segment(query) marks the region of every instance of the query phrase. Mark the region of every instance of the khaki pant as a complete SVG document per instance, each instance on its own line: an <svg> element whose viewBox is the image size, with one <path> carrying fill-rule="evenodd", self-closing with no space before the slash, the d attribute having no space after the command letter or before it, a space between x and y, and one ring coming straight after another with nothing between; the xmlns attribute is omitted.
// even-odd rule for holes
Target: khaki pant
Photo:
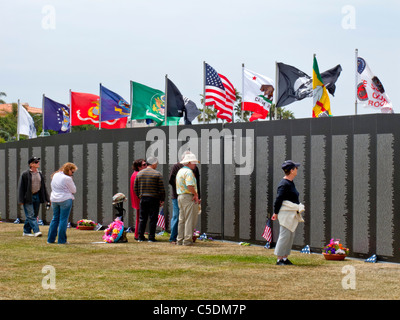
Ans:
<svg viewBox="0 0 400 320"><path fill-rule="evenodd" d="M275 251L274 252L276 256L281 257L287 256L290 255L293 244L295 233L296 232L292 232L284 226L280 225L280 231L278 239L275 247Z"/></svg>
<svg viewBox="0 0 400 320"><path fill-rule="evenodd" d="M184 194L178 195L179 217L177 243L178 244L189 245L193 244L193 232L198 220L198 214L199 206L193 200L193 194Z"/></svg>

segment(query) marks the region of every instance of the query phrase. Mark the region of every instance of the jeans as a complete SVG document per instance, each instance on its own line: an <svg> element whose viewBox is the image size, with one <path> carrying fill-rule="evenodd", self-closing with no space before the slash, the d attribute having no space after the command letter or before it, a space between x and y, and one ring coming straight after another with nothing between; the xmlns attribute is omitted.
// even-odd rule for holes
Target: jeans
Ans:
<svg viewBox="0 0 400 320"><path fill-rule="evenodd" d="M71 210L73 201L71 198L67 200L62 202L57 202L59 203L53 202L52 205L53 213L53 217L49 229L48 238L47 243L54 243L58 232L58 244L65 244L67 241L67 237L66 233L67 229L69 215Z"/></svg>
<svg viewBox="0 0 400 320"><path fill-rule="evenodd" d="M171 233L169 241L174 242L175 242L177 237L178 231L179 213L178 199L172 199L173 209L173 215L171 221Z"/></svg>
<svg viewBox="0 0 400 320"><path fill-rule="evenodd" d="M32 203L30 204L24 204L23 206L26 217L26 219L24 225L23 232L29 234L33 231L33 233L36 233L40 231L38 226L37 219L39 212L40 202L39 193L32 195Z"/></svg>
<svg viewBox="0 0 400 320"><path fill-rule="evenodd" d="M141 197L140 201L140 205L139 232L139 240L145 240L144 235L147 223L149 219L149 240L154 240L155 238L156 225L158 220L158 216L160 205L160 201L158 198L148 197Z"/></svg>

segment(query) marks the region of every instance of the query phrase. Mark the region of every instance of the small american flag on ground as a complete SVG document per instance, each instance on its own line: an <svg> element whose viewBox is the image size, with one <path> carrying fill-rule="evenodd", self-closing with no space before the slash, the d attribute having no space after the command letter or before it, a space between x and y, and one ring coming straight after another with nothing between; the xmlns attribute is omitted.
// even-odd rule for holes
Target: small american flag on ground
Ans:
<svg viewBox="0 0 400 320"><path fill-rule="evenodd" d="M205 71L206 75L205 84L205 106L214 106L218 110L217 117L232 122L233 110L234 103L236 99L235 89L231 82L224 76L222 74L218 74L212 67L205 63Z"/></svg>
<svg viewBox="0 0 400 320"><path fill-rule="evenodd" d="M158 217L157 226L161 227L164 231L165 229L165 218L164 213L162 208L158 215Z"/></svg>
<svg viewBox="0 0 400 320"><path fill-rule="evenodd" d="M262 237L266 239L266 241L270 243L272 240L272 233L271 224L271 220L272 219L268 218L264 231Z"/></svg>

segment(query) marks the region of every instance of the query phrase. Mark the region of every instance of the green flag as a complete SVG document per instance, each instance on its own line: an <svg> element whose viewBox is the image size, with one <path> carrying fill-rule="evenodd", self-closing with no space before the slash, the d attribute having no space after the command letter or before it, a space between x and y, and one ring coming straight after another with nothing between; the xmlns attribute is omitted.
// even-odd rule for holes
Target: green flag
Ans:
<svg viewBox="0 0 400 320"><path fill-rule="evenodd" d="M179 125L180 118L181 119L183 118L181 117L167 117L167 126L170 126ZM165 124L165 119L162 123L163 127Z"/></svg>
<svg viewBox="0 0 400 320"><path fill-rule="evenodd" d="M163 123L165 119L165 93L161 91L144 85L133 81L131 81L132 103L132 108L131 119L150 119L154 121L159 125Z"/></svg>

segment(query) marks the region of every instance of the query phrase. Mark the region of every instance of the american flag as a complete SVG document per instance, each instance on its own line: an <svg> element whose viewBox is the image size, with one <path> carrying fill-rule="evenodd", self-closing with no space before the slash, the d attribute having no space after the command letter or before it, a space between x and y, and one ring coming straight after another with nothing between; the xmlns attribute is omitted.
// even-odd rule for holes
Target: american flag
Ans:
<svg viewBox="0 0 400 320"><path fill-rule="evenodd" d="M165 229L165 218L164 213L162 208L158 215L158 217L157 226L161 227L164 231Z"/></svg>
<svg viewBox="0 0 400 320"><path fill-rule="evenodd" d="M236 97L234 86L232 84L224 75L218 73L209 65L205 63L206 78L205 81L205 106L214 106L218 110L217 117L232 122L233 108Z"/></svg>
<svg viewBox="0 0 400 320"><path fill-rule="evenodd" d="M268 218L264 231L262 237L266 239L266 241L270 243L272 240L272 233L271 224L271 220L272 219Z"/></svg>

